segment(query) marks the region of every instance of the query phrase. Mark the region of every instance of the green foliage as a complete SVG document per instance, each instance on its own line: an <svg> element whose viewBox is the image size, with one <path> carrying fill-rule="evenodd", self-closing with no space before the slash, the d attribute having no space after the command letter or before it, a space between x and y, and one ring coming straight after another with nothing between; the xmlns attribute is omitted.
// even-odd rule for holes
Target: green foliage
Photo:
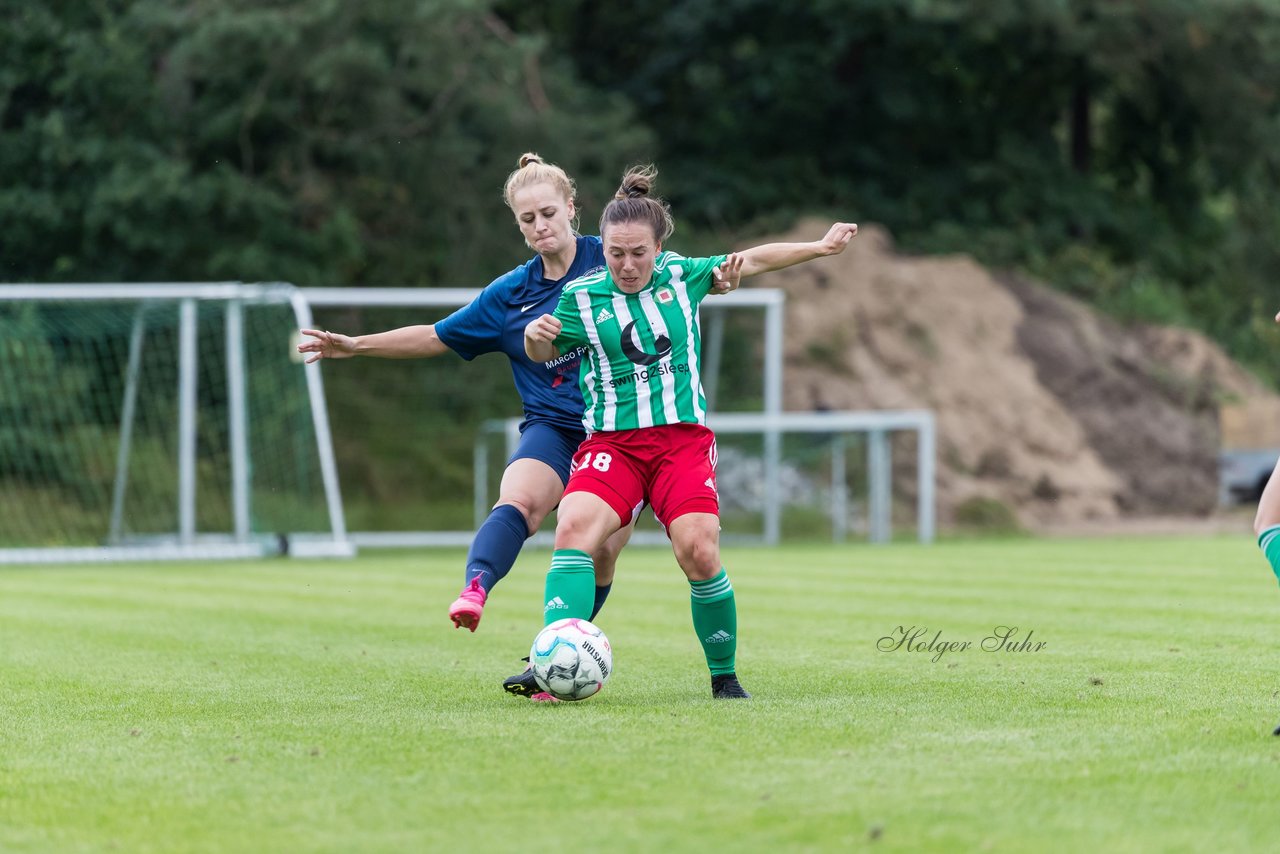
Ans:
<svg viewBox="0 0 1280 854"><path fill-rule="evenodd" d="M523 150L539 150L577 174L585 196L598 203L623 161L647 144L645 131L629 128L626 104L582 88L564 62L543 59L540 39L510 32L481 0L406 0L191 3L172 0L96 3L64 17L46 6L8 0L0 49L24 61L7 64L0 79L0 171L9 177L0 195L0 233L6 234L0 278L11 281L286 280L301 284L437 282L456 285L486 280L525 255L511 234L499 187Z"/></svg>
<svg viewBox="0 0 1280 854"><path fill-rule="evenodd" d="M707 233L785 223L798 211L821 209L886 223L909 250L972 252L989 263L1025 266L1050 277L1076 274L1070 252L1083 247L1126 284L1103 282L1121 316L1191 317L1231 342L1256 304L1280 303L1280 212L1273 199L1280 163L1280 7L1251 0L1183 0L1156 4L1125 0L827 0L797 5L751 0L675 3L664 10L575 0L525 5L507 0L407 0L187 3L180 0L122 0L60 8L2 0L1 48L18 60L0 69L0 168L9 179L0 193L0 278L11 280L285 279L299 283L476 283L522 258L497 190L521 150L538 149L567 167L580 181L586 231L627 160L656 159L692 247Z"/></svg>
<svg viewBox="0 0 1280 854"><path fill-rule="evenodd" d="M838 0L800 4L745 0L675 3L665 14L576 0L546 8L507 1L499 8L520 27L548 30L593 84L626 93L655 128L674 208L700 230L746 223L772 227L815 208L887 224L909 251L970 252L986 263L1023 267L1069 288L1123 318L1194 323L1256 362L1280 363L1280 350L1261 347L1250 330L1252 313L1280 307L1280 208L1273 199L1280 174L1280 5L1244 0L1183 0L1150 4L1135 0Z"/></svg>
<svg viewBox="0 0 1280 854"><path fill-rule="evenodd" d="M910 252L969 252L987 264L1023 268L1122 318L1196 325L1263 374L1280 381L1280 338L1270 320L1280 300L1280 4L1250 0L825 0L796 4L751 0L682 0L661 7L566 0L543 5L499 0L104 0L76 5L0 0L0 175L0 281L288 280L298 284L479 285L527 257L500 196L501 183L522 151L535 150L566 167L579 183L582 231L589 232L627 162L656 160L680 224L676 245L688 253L718 250L743 231L788 226L798 213L817 211L885 223ZM466 440L429 444L409 462L389 452L361 469L371 490L397 476L405 494L429 477L449 491L465 488ZM419 426L433 438L467 430L511 395L509 384L447 377L422 393L450 395L466 416ZM741 326L728 325L722 401L759 403L754 390L738 394L751 346ZM58 377L68 407L87 383L118 382L91 370ZM351 408L381 404L368 385L351 389ZM0 419L0 446L12 449L18 421ZM378 449L397 447L390 436L369 434ZM366 369L342 368L353 387ZM809 354L833 365L833 349Z"/></svg>
<svg viewBox="0 0 1280 854"><path fill-rule="evenodd" d="M1011 509L1002 502L993 498L973 497L960 502L955 509L955 522L959 528L986 534L1000 534L1019 533L1022 529Z"/></svg>

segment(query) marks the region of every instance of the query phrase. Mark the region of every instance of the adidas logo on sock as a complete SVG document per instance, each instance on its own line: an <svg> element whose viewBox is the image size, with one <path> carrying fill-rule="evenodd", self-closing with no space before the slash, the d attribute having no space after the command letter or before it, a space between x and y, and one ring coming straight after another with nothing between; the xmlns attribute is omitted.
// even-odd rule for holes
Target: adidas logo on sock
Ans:
<svg viewBox="0 0 1280 854"><path fill-rule="evenodd" d="M567 604L558 596L557 596L547 602L544 608L544 611L563 609L567 610L568 608Z"/></svg>
<svg viewBox="0 0 1280 854"><path fill-rule="evenodd" d="M595 322L599 324L613 318L614 316L607 307L601 309L601 312L596 316Z"/></svg>
<svg viewBox="0 0 1280 854"><path fill-rule="evenodd" d="M705 643L723 643L734 640L735 636L722 629L705 639Z"/></svg>

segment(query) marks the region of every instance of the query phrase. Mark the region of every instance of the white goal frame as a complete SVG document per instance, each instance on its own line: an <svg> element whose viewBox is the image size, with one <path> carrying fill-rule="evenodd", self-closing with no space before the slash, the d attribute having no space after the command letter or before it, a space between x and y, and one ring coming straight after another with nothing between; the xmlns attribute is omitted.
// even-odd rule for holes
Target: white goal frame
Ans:
<svg viewBox="0 0 1280 854"><path fill-rule="evenodd" d="M254 534L250 530L248 437L242 309L245 303L284 303L290 305L298 328L311 326L311 310L298 288L287 284L220 283L0 285L0 301L83 302L133 301L172 302L179 306L178 386L178 453L175 462L178 474L177 532L126 541L122 534L122 514L138 389L138 374L145 321L140 313L134 321L130 342L129 365L124 392L110 526L103 546L30 548L0 548L0 563L33 563L251 558L282 553L282 546L276 534ZM212 301L225 302L230 454L233 530L230 534L199 533L196 529L196 450L198 419L196 387L198 363L197 328L198 303ZM347 557L355 554L355 546L347 535L319 365L307 365L304 369L315 433L330 533L287 533L287 554L298 557Z"/></svg>
<svg viewBox="0 0 1280 854"><path fill-rule="evenodd" d="M899 431L913 432L917 435L916 460L916 540L923 544L933 543L936 533L936 428L933 412L921 410L885 411L846 411L799 413L708 413L707 424L716 434L759 434L780 444L781 436L791 433L830 435L831 449L831 541L844 543L848 534L849 489L847 481L848 435L866 434L867 476L868 540L879 545L892 541L892 454L888 434ZM475 444L475 514L477 528L488 512L488 436L503 434L508 455L516 450L520 418L487 420ZM779 465L765 466L762 495L765 518L781 519L782 505ZM663 534L636 532L630 541L637 544L666 544ZM780 542L780 531L771 536L767 528L762 537L725 537L776 545ZM540 532L534 541L548 545L551 536Z"/></svg>
<svg viewBox="0 0 1280 854"><path fill-rule="evenodd" d="M874 544L891 541L891 455L888 433L903 430L917 433L917 540L923 544L934 541L936 526L936 429L931 411L848 411L813 413L784 413L782 409L784 311L786 295L782 289L749 289L716 296L701 303L707 322L704 339L705 391L712 411L708 415L708 425L717 433L760 433L763 437L763 477L765 481L762 542L774 546L781 541L782 502L780 489L782 436L787 433L819 433L832 435L832 539L840 543L847 535L846 437L851 434L867 434L869 538ZM725 309L758 307L764 310L763 411L725 414L713 411ZM382 548L469 546L477 529L489 512L490 436L503 434L508 455L516 449L520 418L486 420L476 437L473 454L473 513L475 529L464 531L350 532L349 536L359 547ZM467 304L480 293L480 289L444 288L332 288L302 288L302 294L311 305L337 307L452 308ZM662 535L650 536L640 532L632 538L635 543L666 543ZM545 545L550 535L536 534L533 542Z"/></svg>
<svg viewBox="0 0 1280 854"><path fill-rule="evenodd" d="M244 303L288 303L298 328L313 327L311 306L408 307L452 308L471 302L482 290L467 288L298 288L288 284L213 283L0 285L0 301L171 301L179 305L178 390L178 530L172 534L124 540L122 513L136 400L143 320L140 314L132 331L109 531L104 546L76 548L0 548L0 564L92 561L222 559L280 554L281 544L274 535L252 534L250 526L242 309ZM891 458L887 434L898 429L917 432L917 540L927 544L935 537L936 434L933 415L928 411L788 413L782 411L784 291L752 288L706 300L706 392L712 408L707 424L718 433L759 433L763 438L763 543L776 545L781 539L781 444L784 433L828 434L832 443L831 503L832 540L843 541L847 533L846 437L860 433L867 434L869 540L876 543L890 540ZM230 535L196 531L197 305L207 301L225 302L233 531ZM330 533L288 533L287 553L294 556L352 556L357 547L468 546L475 531L347 532L321 374L320 362L303 366L315 433ZM714 404L725 309L746 307L764 309L763 411L759 412L715 413ZM503 434L509 449L515 447L519 418L487 420L475 440L474 513L477 527L488 513L489 436ZM634 541L666 541L641 532Z"/></svg>

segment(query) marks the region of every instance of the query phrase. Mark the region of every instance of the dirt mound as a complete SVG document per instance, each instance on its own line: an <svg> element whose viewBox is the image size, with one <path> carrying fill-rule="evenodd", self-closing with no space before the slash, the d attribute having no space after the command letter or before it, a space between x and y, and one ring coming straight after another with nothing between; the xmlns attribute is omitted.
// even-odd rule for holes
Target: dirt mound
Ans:
<svg viewBox="0 0 1280 854"><path fill-rule="evenodd" d="M766 275L751 284L788 289L784 405L791 410L929 408L938 418L939 512L944 524L967 499L998 499L1030 527L1112 519L1128 514L1190 514L1208 512L1216 502L1217 402L1224 397L1255 397L1269 393L1202 335L1164 327L1125 328L1046 286L1020 278L993 275L966 256L913 257L896 254L885 229L861 225L859 235L842 256ZM806 221L776 240L813 240L825 233L826 222Z"/></svg>

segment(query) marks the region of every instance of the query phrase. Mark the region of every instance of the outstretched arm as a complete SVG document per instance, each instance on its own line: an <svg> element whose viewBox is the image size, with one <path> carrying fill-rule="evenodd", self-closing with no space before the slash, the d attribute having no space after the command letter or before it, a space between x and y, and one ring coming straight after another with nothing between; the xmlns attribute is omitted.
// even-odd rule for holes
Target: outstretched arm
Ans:
<svg viewBox="0 0 1280 854"><path fill-rule="evenodd" d="M743 259L741 273L743 278L788 267L820 257L841 253L857 232L857 225L852 223L835 223L821 241L801 243L774 243L753 247L740 253Z"/></svg>
<svg viewBox="0 0 1280 854"><path fill-rule="evenodd" d="M524 340L526 355L535 362L547 362L556 358L560 354L554 342L559 335L563 326L560 320L550 314L544 314L525 325Z"/></svg>
<svg viewBox="0 0 1280 854"><path fill-rule="evenodd" d="M311 329L300 329L302 334L311 337L298 345L298 352L311 355L305 361L309 364L321 359L340 359L360 355L397 359L434 357L449 351L449 347L437 336L434 325L415 325L367 335L353 337L327 331Z"/></svg>

